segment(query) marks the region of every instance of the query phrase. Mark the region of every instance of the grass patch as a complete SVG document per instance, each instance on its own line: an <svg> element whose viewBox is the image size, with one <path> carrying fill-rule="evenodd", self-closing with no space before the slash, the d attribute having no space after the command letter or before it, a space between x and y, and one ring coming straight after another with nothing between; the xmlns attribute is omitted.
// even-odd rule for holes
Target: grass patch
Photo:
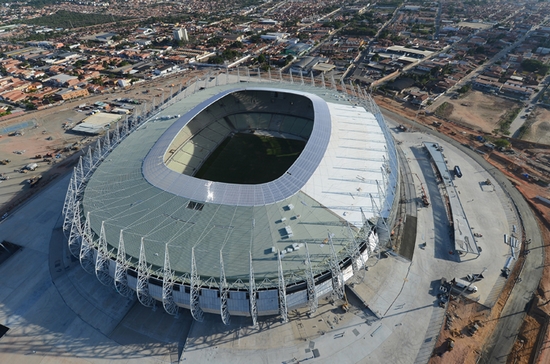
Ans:
<svg viewBox="0 0 550 364"><path fill-rule="evenodd" d="M454 109L454 106L451 104L447 102L445 102L436 108L435 113L438 117L445 118L449 118L452 113Z"/></svg>
<svg viewBox="0 0 550 364"><path fill-rule="evenodd" d="M269 182L281 176L294 162L305 147L306 142L301 140L277 138L244 133L239 133L225 139L204 163L194 177L212 181L241 184L257 184Z"/></svg>
<svg viewBox="0 0 550 364"><path fill-rule="evenodd" d="M515 119L518 115L521 110L521 107L517 107L515 108L510 110L505 113L501 118L497 131L505 135L509 135L510 133L510 129L509 131L510 126Z"/></svg>
<svg viewBox="0 0 550 364"><path fill-rule="evenodd" d="M74 27L84 27L130 19L126 17L114 16L110 14L104 14L94 13L86 14L68 11L60 10L54 14L21 21L22 23L59 28L65 28L70 29Z"/></svg>

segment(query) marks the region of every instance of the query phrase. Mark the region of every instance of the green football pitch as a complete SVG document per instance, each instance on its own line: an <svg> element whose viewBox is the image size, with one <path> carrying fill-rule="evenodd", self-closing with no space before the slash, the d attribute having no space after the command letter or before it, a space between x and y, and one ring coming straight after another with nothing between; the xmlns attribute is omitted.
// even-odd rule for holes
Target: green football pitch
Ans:
<svg viewBox="0 0 550 364"><path fill-rule="evenodd" d="M227 137L204 163L194 176L198 178L218 182L241 184L259 184L269 182L278 178L290 167L304 149L306 142L300 140L280 138L244 133L240 133Z"/></svg>

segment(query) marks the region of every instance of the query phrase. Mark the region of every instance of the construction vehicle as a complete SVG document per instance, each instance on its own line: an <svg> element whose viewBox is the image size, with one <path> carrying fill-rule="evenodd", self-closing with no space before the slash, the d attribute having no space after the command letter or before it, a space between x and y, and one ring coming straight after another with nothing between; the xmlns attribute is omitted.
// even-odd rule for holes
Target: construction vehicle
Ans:
<svg viewBox="0 0 550 364"><path fill-rule="evenodd" d="M34 176L27 180L31 188L36 186L36 184L40 181L42 177L41 175L36 175L38 176Z"/></svg>
<svg viewBox="0 0 550 364"><path fill-rule="evenodd" d="M448 339L447 337L446 344L447 344L446 349L448 351L452 351L454 347L455 342L454 339L453 339L449 337Z"/></svg>
<svg viewBox="0 0 550 364"><path fill-rule="evenodd" d="M347 296L344 290L344 302L341 307L344 312L348 312L350 307L349 304L348 299L347 301Z"/></svg>
<svg viewBox="0 0 550 364"><path fill-rule="evenodd" d="M0 160L0 164L2 165L6 165L10 163L12 161L8 159L3 159L5 160Z"/></svg>

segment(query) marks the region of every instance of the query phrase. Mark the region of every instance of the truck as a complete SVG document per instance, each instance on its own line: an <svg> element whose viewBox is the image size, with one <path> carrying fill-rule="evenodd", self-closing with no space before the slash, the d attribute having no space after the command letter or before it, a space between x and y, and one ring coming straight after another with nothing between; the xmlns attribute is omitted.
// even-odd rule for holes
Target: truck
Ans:
<svg viewBox="0 0 550 364"><path fill-rule="evenodd" d="M25 166L25 168L26 170L33 171L38 167L38 164L36 163L31 163Z"/></svg>
<svg viewBox="0 0 550 364"><path fill-rule="evenodd" d="M478 288L474 285L467 281L459 278L454 278L452 282L454 285L456 287L460 289L465 289L470 292L473 293L477 292L478 290Z"/></svg>
<svg viewBox="0 0 550 364"><path fill-rule="evenodd" d="M454 168L454 172L457 177L460 178L462 177L462 173L459 166L457 164Z"/></svg>

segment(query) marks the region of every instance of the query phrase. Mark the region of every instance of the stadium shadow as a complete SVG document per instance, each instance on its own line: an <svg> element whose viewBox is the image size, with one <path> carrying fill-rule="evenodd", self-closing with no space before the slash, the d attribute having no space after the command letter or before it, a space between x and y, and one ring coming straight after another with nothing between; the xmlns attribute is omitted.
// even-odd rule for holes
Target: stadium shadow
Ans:
<svg viewBox="0 0 550 364"><path fill-rule="evenodd" d="M430 206L432 210L434 227L433 228L434 237L433 246L435 258L452 261L459 261L458 256L455 251L453 241L452 231L449 224L449 220L443 199L438 184L438 180L433 170L430 158L427 152L424 148L416 147L410 148L421 169L426 185L426 192L429 196Z"/></svg>

